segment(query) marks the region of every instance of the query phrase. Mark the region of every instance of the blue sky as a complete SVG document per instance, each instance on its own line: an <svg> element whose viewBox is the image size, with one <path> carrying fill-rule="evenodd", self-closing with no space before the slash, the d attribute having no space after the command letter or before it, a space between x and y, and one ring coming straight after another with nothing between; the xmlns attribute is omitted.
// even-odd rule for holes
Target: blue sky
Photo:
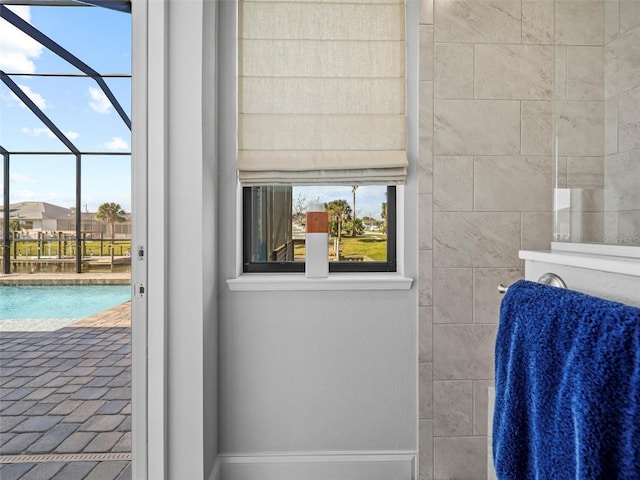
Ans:
<svg viewBox="0 0 640 480"><path fill-rule="evenodd" d="M76 77L70 78L21 76L11 75L11 79L26 93L76 146L82 152L129 152L131 143L130 132L93 79ZM96 7L67 7L22 6L9 8L101 74L131 74L131 18L129 14ZM67 207L75 205L75 156L36 156L12 155L10 173L10 202L29 201L44 201ZM82 167L82 208L93 212L104 202L119 202L126 212L131 210L130 156L84 156ZM0 145L10 151L64 152L69 150L47 130L44 124L21 103L4 84L0 82ZM77 73L81 72L4 21L0 19L0 68L7 73ZM107 84L130 117L131 91L129 78L105 78Z"/></svg>
<svg viewBox="0 0 640 480"><path fill-rule="evenodd" d="M336 186L326 187L308 186L306 187L293 187L293 195L294 209L299 198L304 203L306 203L318 200L322 203L327 203L334 200L346 200L353 209L353 195L351 186ZM368 185L364 186L359 186L356 192L356 211L358 219L365 216L381 219L382 203L386 201L386 191L387 187L383 185Z"/></svg>

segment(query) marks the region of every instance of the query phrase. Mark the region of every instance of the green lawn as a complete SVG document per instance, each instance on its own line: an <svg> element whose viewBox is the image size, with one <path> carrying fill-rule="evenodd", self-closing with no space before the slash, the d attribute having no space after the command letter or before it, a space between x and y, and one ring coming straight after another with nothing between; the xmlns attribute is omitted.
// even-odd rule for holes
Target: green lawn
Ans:
<svg viewBox="0 0 640 480"><path fill-rule="evenodd" d="M386 245L387 237L383 234L367 234L359 237L342 237L340 247L343 256L361 255L368 257L374 261L386 261ZM303 257L305 253L304 245L300 245L295 247L295 253L296 257ZM330 237L329 242L330 255L333 255L333 245L334 239Z"/></svg>

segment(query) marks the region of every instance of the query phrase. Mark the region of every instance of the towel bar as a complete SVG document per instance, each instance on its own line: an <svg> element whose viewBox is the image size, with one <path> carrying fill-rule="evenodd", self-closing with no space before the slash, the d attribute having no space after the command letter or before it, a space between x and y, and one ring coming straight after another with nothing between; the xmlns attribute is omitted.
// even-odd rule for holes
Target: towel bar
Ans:
<svg viewBox="0 0 640 480"><path fill-rule="evenodd" d="M565 289L568 287L562 278L556 274L552 273L545 273L538 279L538 283ZM498 284L498 292L502 294L506 294L508 287L502 284Z"/></svg>

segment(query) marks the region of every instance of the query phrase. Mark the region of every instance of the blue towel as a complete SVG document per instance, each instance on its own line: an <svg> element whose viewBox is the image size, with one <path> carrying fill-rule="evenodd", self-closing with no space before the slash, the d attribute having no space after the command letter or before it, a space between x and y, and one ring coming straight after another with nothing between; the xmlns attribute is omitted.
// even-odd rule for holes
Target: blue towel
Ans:
<svg viewBox="0 0 640 480"><path fill-rule="evenodd" d="M494 465L499 479L584 480L640 479L640 309L575 292L526 281L519 281L509 287L502 302L495 354L496 397L493 432Z"/></svg>

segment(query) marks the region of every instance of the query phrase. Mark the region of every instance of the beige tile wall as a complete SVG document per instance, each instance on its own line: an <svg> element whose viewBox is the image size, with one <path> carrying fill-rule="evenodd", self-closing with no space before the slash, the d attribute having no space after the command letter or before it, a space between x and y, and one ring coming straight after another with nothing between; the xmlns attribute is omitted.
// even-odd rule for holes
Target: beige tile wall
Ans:
<svg viewBox="0 0 640 480"><path fill-rule="evenodd" d="M487 390L493 381L493 355L501 296L497 292L498 283L509 284L524 276L518 249L548 249L552 234L552 138L554 85L553 0L421 0L420 31L420 160L419 171L420 270L419 369L420 393L419 479L485 479L487 475ZM560 33L566 41L580 40L583 49L568 53L566 43L561 53L571 60L571 76L563 75L564 91L586 103L597 84L584 67L598 51L586 49L594 44L602 46L603 27L599 26L582 39L583 28L578 28L569 20L573 14L592 24L592 12L602 0L580 0L585 10L577 9L573 3L557 0L559 9L566 12ZM587 103L575 116L575 121L595 126L604 110L602 97L597 107ZM577 148L564 156L578 157L591 155ZM594 148L591 137L585 139L588 153ZM563 160L565 183L567 166L575 160ZM597 153L602 157L602 143Z"/></svg>

